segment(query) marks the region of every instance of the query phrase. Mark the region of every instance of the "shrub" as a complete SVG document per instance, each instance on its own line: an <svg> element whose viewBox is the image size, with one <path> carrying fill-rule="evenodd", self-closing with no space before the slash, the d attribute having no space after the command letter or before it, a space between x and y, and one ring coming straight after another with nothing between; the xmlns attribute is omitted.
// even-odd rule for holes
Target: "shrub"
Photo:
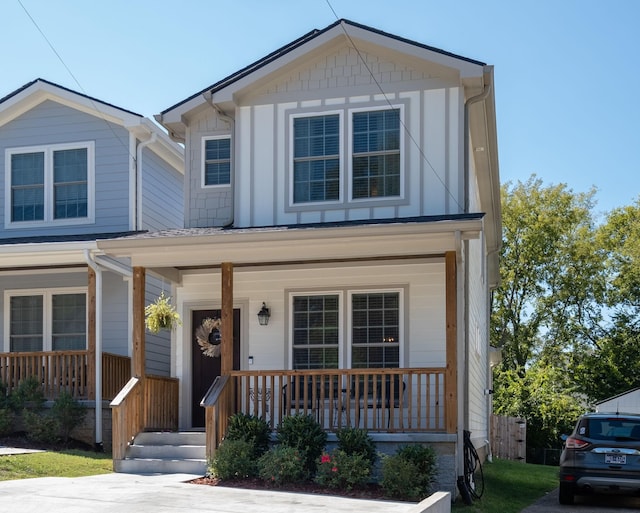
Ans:
<svg viewBox="0 0 640 513"><path fill-rule="evenodd" d="M300 451L293 447L285 445L280 445L264 454L258 461L258 470L260 478L274 486L278 486L289 483L295 483L306 480L309 476L309 474L305 467L305 459Z"/></svg>
<svg viewBox="0 0 640 513"><path fill-rule="evenodd" d="M315 478L315 482L321 485L331 488L343 488L347 490L366 484L371 474L372 463L361 453L348 454L344 451L336 449L331 455L327 454L322 455L318 464Z"/></svg>
<svg viewBox="0 0 640 513"><path fill-rule="evenodd" d="M10 407L9 395L8 394L7 390L7 386L4 382L0 381L0 409L5 409Z"/></svg>
<svg viewBox="0 0 640 513"><path fill-rule="evenodd" d="M310 415L297 414L292 416L284 417L277 429L277 439L280 444L297 449L303 458L305 470L311 475L315 474L317 461L324 449L327 439L327 435L318 422Z"/></svg>
<svg viewBox="0 0 640 513"><path fill-rule="evenodd" d="M19 383L18 387L14 390L9 399L10 401L11 407L16 413L27 407L31 409L38 410L42 408L45 401L44 394L41 383L38 378L34 376L30 376Z"/></svg>
<svg viewBox="0 0 640 513"><path fill-rule="evenodd" d="M256 459L263 455L269 449L270 433L270 428L268 423L261 418L246 414L238 413L230 417L226 440L244 440L251 444L254 456Z"/></svg>
<svg viewBox="0 0 640 513"><path fill-rule="evenodd" d="M36 412L25 409L22 414L24 424L27 438L36 442L48 444L53 444L59 441L60 425L59 421L52 415L48 412L44 413Z"/></svg>
<svg viewBox="0 0 640 513"><path fill-rule="evenodd" d="M13 432L13 423L15 415L10 409L5 407L6 408L0 408L0 436L7 436Z"/></svg>
<svg viewBox="0 0 640 513"><path fill-rule="evenodd" d="M377 459L377 455L375 443L366 430L353 427L339 429L336 434L338 442L336 447L349 455L357 454L361 454L373 465Z"/></svg>
<svg viewBox="0 0 640 513"><path fill-rule="evenodd" d="M381 485L387 495L391 497L412 500L420 500L429 495L430 487L436 472L436 455L432 448L419 445L408 445L400 448L394 456L386 456L383 460Z"/></svg>
<svg viewBox="0 0 640 513"><path fill-rule="evenodd" d="M86 408L73 398L71 394L66 391L62 391L54 402L52 409L52 415L59 423L63 442L68 442L71 431L81 423L86 413Z"/></svg>
<svg viewBox="0 0 640 513"><path fill-rule="evenodd" d="M220 445L209 467L209 474L223 480L240 479L250 477L255 477L257 474L257 464L254 455L253 445L245 440L232 440L226 439Z"/></svg>

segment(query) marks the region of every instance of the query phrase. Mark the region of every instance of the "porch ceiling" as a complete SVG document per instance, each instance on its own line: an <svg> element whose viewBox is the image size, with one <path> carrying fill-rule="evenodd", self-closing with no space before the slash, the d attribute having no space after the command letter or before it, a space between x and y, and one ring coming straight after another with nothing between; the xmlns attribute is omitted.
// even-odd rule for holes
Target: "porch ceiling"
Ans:
<svg viewBox="0 0 640 513"><path fill-rule="evenodd" d="M132 265L150 268L204 266L228 262L236 264L292 263L327 260L397 258L443 254L447 251L455 251L458 233L461 238L477 238L482 228L482 217L471 219L425 223L397 223L333 227L329 228L278 227L241 230L209 229L177 230L154 233L133 237L98 242L98 249L113 257L130 257Z"/></svg>

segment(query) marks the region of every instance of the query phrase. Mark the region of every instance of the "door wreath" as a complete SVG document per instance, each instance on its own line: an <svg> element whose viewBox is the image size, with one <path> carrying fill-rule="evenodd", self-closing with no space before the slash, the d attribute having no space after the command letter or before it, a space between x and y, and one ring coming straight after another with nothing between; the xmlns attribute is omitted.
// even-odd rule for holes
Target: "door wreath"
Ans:
<svg viewBox="0 0 640 513"><path fill-rule="evenodd" d="M220 330L221 324L221 319L205 318L200 326L197 327L195 332L196 340L205 356L212 357L220 357L221 351L221 339L217 339L218 343L212 344L209 340L211 333L215 330Z"/></svg>

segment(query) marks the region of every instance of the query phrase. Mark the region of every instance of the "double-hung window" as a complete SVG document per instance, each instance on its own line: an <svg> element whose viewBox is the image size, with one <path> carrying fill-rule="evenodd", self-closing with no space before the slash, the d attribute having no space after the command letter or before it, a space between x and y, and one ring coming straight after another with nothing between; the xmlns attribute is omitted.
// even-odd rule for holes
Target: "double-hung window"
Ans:
<svg viewBox="0 0 640 513"><path fill-rule="evenodd" d="M401 195L400 120L400 109L395 109L356 112L352 112L352 199L359 199L383 197L396 197Z"/></svg>
<svg viewBox="0 0 640 513"><path fill-rule="evenodd" d="M293 204L313 202L337 201L340 197L340 118L339 114L324 115L305 117L297 117L293 121Z"/></svg>
<svg viewBox="0 0 640 513"><path fill-rule="evenodd" d="M8 350L13 352L34 351L81 350L86 349L87 312L86 305L86 292L65 289L42 291L6 291L5 300L8 307L8 321L5 330L9 344Z"/></svg>
<svg viewBox="0 0 640 513"><path fill-rule="evenodd" d="M339 368L339 294L324 294L322 295L297 295L293 297L292 305L293 317L292 341L293 349L293 369L312 369Z"/></svg>
<svg viewBox="0 0 640 513"><path fill-rule="evenodd" d="M230 185L231 175L231 139L227 136L217 137L205 138L203 142L203 186L219 186Z"/></svg>
<svg viewBox="0 0 640 513"><path fill-rule="evenodd" d="M353 368L398 368L400 363L400 292L368 292L366 293L352 293L351 298L351 334L352 350L351 359Z"/></svg>
<svg viewBox="0 0 640 513"><path fill-rule="evenodd" d="M7 150L6 167L5 223L9 227L25 226L45 223L64 224L83 222L91 222L93 218L93 200L94 146L92 142L65 144L44 147L17 148Z"/></svg>

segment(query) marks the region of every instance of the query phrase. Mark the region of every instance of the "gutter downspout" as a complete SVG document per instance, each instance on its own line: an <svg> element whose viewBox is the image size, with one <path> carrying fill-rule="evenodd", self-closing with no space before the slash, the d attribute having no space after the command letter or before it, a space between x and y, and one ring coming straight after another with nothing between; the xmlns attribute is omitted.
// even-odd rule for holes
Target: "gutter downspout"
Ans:
<svg viewBox="0 0 640 513"><path fill-rule="evenodd" d="M222 228L232 227L234 223L235 213L235 191L234 180L235 172L234 174L235 153L235 130L236 128L235 119L223 112L219 106L212 101L212 91L206 91L201 95L204 99L214 110L219 118L227 122L231 127L231 155L234 155L232 162L232 170L230 178L231 196L231 210L230 217L222 223Z"/></svg>
<svg viewBox="0 0 640 513"><path fill-rule="evenodd" d="M89 250L85 248L84 253L86 262L94 271L96 275L96 323L95 346L95 444L96 450L102 450L103 446L102 419L102 320L103 302L102 269L95 261Z"/></svg>
<svg viewBox="0 0 640 513"><path fill-rule="evenodd" d="M157 139L157 133L152 133L150 138L145 141L138 144L136 150L136 172L135 187L136 207L134 231L140 230L142 225L142 157L143 149L151 144L155 143Z"/></svg>

